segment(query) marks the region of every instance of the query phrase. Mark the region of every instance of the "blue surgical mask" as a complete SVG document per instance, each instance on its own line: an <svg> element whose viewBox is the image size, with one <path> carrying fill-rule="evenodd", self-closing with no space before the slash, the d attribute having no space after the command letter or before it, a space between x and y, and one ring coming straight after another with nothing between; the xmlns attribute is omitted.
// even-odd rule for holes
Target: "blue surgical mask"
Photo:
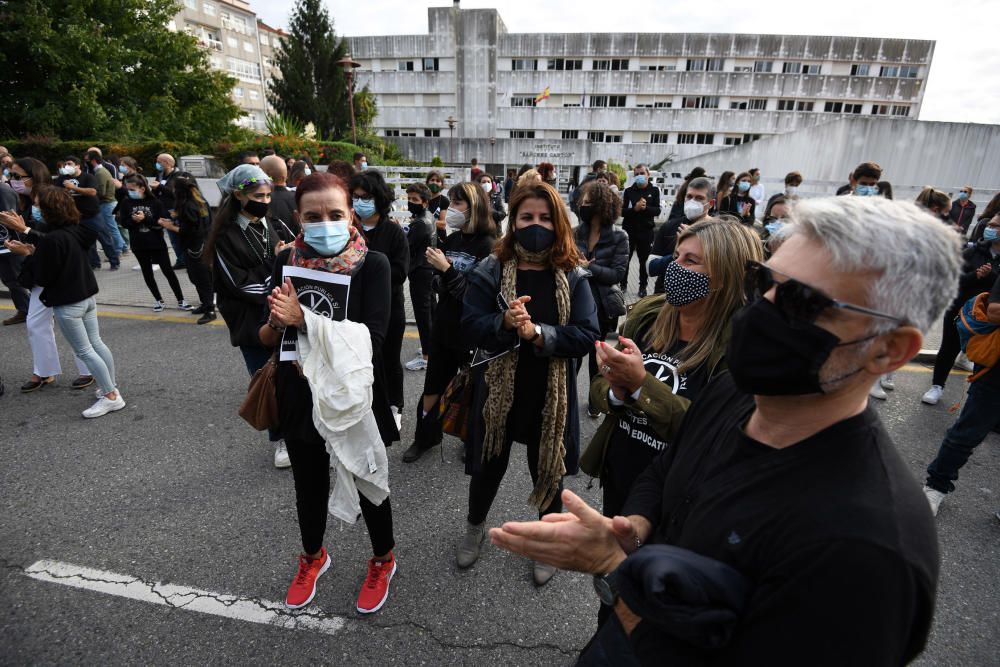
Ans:
<svg viewBox="0 0 1000 667"><path fill-rule="evenodd" d="M773 235L777 233L785 224L782 220L774 220L764 225L767 232L768 230L769 235Z"/></svg>
<svg viewBox="0 0 1000 667"><path fill-rule="evenodd" d="M365 160L360 163L360 167L362 171L367 170L368 168L368 164Z"/></svg>
<svg viewBox="0 0 1000 667"><path fill-rule="evenodd" d="M5 177L9 177L10 175L10 171L8 168L4 168L3 171L3 176Z"/></svg>
<svg viewBox="0 0 1000 667"><path fill-rule="evenodd" d="M119 173L123 175L127 174L128 168L124 165L119 165L118 168Z"/></svg>
<svg viewBox="0 0 1000 667"><path fill-rule="evenodd" d="M963 192L959 192L958 197L959 200L967 200L969 196L967 192L961 191Z"/></svg>
<svg viewBox="0 0 1000 667"><path fill-rule="evenodd" d="M143 199L143 195L141 191L128 190L128 196L134 200L138 200Z"/></svg>
<svg viewBox="0 0 1000 667"><path fill-rule="evenodd" d="M336 255L342 251L350 238L349 225L348 221L322 221L324 222L302 223L303 241L321 255L328 257Z"/></svg>
<svg viewBox="0 0 1000 667"><path fill-rule="evenodd" d="M637 175L634 180L635 184L640 187L645 187L648 182L648 177L645 175Z"/></svg>
<svg viewBox="0 0 1000 667"><path fill-rule="evenodd" d="M35 205L32 205L31 210L31 214L32 220L39 223L43 223L44 221L42 214L39 207Z"/></svg>
<svg viewBox="0 0 1000 667"><path fill-rule="evenodd" d="M354 198L352 201L352 206L355 212L361 220L365 220L371 217L375 214L375 205L374 200L365 200Z"/></svg>
<svg viewBox="0 0 1000 667"><path fill-rule="evenodd" d="M878 190L877 186L869 185L857 185L855 188L855 196L874 196L878 195Z"/></svg>
<svg viewBox="0 0 1000 667"><path fill-rule="evenodd" d="M155 165L155 170L158 172L162 172L164 168L163 168L162 164L157 162Z"/></svg>
<svg viewBox="0 0 1000 667"><path fill-rule="evenodd" d="M750 189L751 185L748 181L740 181L738 184L738 188L741 193L745 193Z"/></svg>
<svg viewBox="0 0 1000 667"><path fill-rule="evenodd" d="M994 242L998 240L998 230L995 228L987 227L983 232L983 239L987 241Z"/></svg>

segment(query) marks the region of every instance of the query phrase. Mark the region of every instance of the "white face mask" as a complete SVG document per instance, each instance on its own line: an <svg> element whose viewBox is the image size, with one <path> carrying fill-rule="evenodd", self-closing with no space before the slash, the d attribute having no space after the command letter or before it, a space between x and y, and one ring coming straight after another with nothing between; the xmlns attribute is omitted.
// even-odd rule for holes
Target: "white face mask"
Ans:
<svg viewBox="0 0 1000 667"><path fill-rule="evenodd" d="M786 195L789 196L796 196L798 188L795 186L787 186L786 189Z"/></svg>
<svg viewBox="0 0 1000 667"><path fill-rule="evenodd" d="M481 183L481 184L484 190L487 194L491 194L492 192L492 183L486 182Z"/></svg>
<svg viewBox="0 0 1000 667"><path fill-rule="evenodd" d="M74 175L76 170L73 166L66 165L59 169L61 175L70 176Z"/></svg>
<svg viewBox="0 0 1000 667"><path fill-rule="evenodd" d="M696 200L691 199L686 201L684 205L684 212L685 216L690 222L701 218L704 214L704 205Z"/></svg>
<svg viewBox="0 0 1000 667"><path fill-rule="evenodd" d="M454 208L448 208L446 212L445 222L448 227L454 229L460 229L465 225L467 221L464 213Z"/></svg>

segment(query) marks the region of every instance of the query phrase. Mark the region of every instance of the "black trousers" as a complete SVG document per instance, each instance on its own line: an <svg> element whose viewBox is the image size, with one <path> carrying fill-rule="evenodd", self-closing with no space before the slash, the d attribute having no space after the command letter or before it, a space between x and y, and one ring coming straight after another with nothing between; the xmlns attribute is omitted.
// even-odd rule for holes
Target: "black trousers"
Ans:
<svg viewBox="0 0 1000 667"><path fill-rule="evenodd" d="M513 442L508 437L500 454L483 462L480 472L471 476L469 495L469 506L468 519L469 523L477 525L482 523L486 520L488 513L508 467ZM538 462L539 444L537 440L526 445L529 469L533 485L537 483L538 475L537 466ZM540 518L543 515L562 512L561 492L564 487L560 479L559 490L549 506L539 513Z"/></svg>
<svg viewBox="0 0 1000 667"><path fill-rule="evenodd" d="M215 311L214 299L213 280L211 271L204 263L202 258L196 258L187 253L186 264L189 279L196 288L201 306L206 306L210 311Z"/></svg>
<svg viewBox="0 0 1000 667"><path fill-rule="evenodd" d="M389 405L402 408L404 404L404 387L403 370L400 358L401 353L402 341L406 326L402 287L393 291L388 329L386 335L381 356L386 384L386 392Z"/></svg>
<svg viewBox="0 0 1000 667"><path fill-rule="evenodd" d="M938 352L935 359L932 381L932 385L944 386L950 372L961 349L959 336L955 321L959 311L955 310L949 310L944 314L942 336Z"/></svg>
<svg viewBox="0 0 1000 667"><path fill-rule="evenodd" d="M139 263L144 281L151 293L157 301L162 301L162 297L155 279L153 269L154 264L159 265L162 272L178 301L182 300L183 296L178 279L173 269L166 249L156 251L133 249L134 254Z"/></svg>
<svg viewBox="0 0 1000 667"><path fill-rule="evenodd" d="M26 315L28 310L30 295L29 291L19 284L18 279L24 258L12 253L6 253L0 256L0 281L8 288L12 300L17 311Z"/></svg>
<svg viewBox="0 0 1000 667"><path fill-rule="evenodd" d="M295 483L296 505L303 548L305 554L314 554L322 548L327 520L330 485L330 458L323 443L286 439L286 443ZM381 505L375 505L359 493L362 515L369 533L373 554L380 557L395 548L390 499L386 498Z"/></svg>
<svg viewBox="0 0 1000 667"><path fill-rule="evenodd" d="M412 271L408 278L411 302L419 335L422 353L428 356L431 346L431 337L433 313L436 303L436 296L432 284L434 274L432 270L422 268Z"/></svg>
<svg viewBox="0 0 1000 667"><path fill-rule="evenodd" d="M422 396L416 407L417 422L418 426L414 437L416 442L426 449L440 443L444 439L436 404L426 415L423 414L422 397L428 395L439 395L443 394L451 380L456 376L461 366L469 361L469 352L455 349L443 345L432 338L429 350L423 349L429 356Z"/></svg>
<svg viewBox="0 0 1000 667"><path fill-rule="evenodd" d="M637 255L639 263L639 291L646 291L648 279L647 268L647 262L650 254L653 237L653 230L634 230L630 231L626 230L629 238L629 265L630 265L633 255ZM628 274L627 270L626 275L621 284L623 290L627 290Z"/></svg>

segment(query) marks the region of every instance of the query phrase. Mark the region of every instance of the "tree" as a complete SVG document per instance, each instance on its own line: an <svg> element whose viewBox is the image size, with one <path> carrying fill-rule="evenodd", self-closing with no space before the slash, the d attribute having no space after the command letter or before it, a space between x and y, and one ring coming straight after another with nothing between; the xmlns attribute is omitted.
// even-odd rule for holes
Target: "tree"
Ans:
<svg viewBox="0 0 1000 667"><path fill-rule="evenodd" d="M181 7L173 0L24 0L0 3L0 87L5 95L4 113L0 117L0 136L18 137L30 134L50 134L66 139L159 139L206 144L227 137L241 112L229 96L235 80L211 69L205 52L190 35L167 28Z"/></svg>
<svg viewBox="0 0 1000 667"><path fill-rule="evenodd" d="M351 119L346 87L346 77L339 61L347 55L347 47L344 41L336 36L331 19L321 0L297 0L289 21L289 34L281 41L281 47L275 57L275 63L281 74L280 78L273 81L268 94L269 103L278 112L303 124L312 122L320 136L326 138L350 138ZM371 126L376 115L375 98L366 88L354 96L357 123L359 128Z"/></svg>

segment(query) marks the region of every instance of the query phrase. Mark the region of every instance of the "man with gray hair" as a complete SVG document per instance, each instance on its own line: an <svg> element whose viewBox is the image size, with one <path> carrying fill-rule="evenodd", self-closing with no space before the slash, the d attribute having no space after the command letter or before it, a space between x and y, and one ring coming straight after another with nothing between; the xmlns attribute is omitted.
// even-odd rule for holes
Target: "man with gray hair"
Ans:
<svg viewBox="0 0 1000 667"><path fill-rule="evenodd" d="M730 370L710 383L689 410L676 441L636 480L621 516L606 518L569 491L562 493L567 512L556 520L506 524L490 531L493 543L538 561L595 575L595 589L617 612L600 629L579 664L596 664L595 656L609 657L614 664L696 662L693 657L729 664L906 665L922 651L930 630L939 568L936 532L926 499L867 400L872 379L904 366L920 349L924 333L949 304L960 271L959 236L913 204L853 197L804 200L792 211L788 236L767 263L748 265L747 283L757 295L732 321L732 339L726 355ZM681 597L691 579L712 584L699 587L700 596ZM708 616L730 622L705 623Z"/></svg>

